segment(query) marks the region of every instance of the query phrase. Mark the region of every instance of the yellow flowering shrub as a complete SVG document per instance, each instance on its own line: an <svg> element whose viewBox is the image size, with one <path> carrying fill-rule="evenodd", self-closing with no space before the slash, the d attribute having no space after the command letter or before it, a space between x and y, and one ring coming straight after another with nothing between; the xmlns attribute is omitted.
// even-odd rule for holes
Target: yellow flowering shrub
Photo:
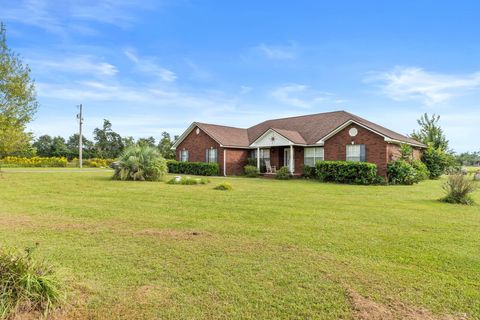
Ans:
<svg viewBox="0 0 480 320"><path fill-rule="evenodd" d="M64 157L30 157L32 158L22 157L8 156L0 160L1 165L7 167L67 167L67 159Z"/></svg>

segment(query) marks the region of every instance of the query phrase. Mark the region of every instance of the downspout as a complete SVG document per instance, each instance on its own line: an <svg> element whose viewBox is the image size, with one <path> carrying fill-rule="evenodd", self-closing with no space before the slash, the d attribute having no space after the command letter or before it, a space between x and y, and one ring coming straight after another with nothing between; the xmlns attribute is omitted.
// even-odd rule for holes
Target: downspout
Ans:
<svg viewBox="0 0 480 320"><path fill-rule="evenodd" d="M225 148L224 147L223 164L223 170L224 176L227 176L226 169L226 155L227 153Z"/></svg>

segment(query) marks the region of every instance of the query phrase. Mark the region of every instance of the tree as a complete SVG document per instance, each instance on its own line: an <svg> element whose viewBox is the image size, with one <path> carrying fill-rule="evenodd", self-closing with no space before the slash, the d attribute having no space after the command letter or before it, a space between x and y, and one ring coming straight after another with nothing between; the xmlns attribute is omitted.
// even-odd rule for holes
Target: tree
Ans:
<svg viewBox="0 0 480 320"><path fill-rule="evenodd" d="M30 70L28 66L23 64L19 56L9 49L6 42L6 29L2 22L0 25L0 158L12 152L18 152L25 148L28 148L31 140L31 134L26 131L26 124L31 121L38 107L38 103L36 97L34 81L30 77Z"/></svg>
<svg viewBox="0 0 480 320"><path fill-rule="evenodd" d="M51 157L53 153L53 140L51 136L47 135L41 135L33 144L33 146L36 150L38 156L45 157Z"/></svg>
<svg viewBox="0 0 480 320"><path fill-rule="evenodd" d="M472 166L475 165L479 165L480 163L480 151L476 152L468 152L460 153L462 154L456 156L457 161L459 164Z"/></svg>
<svg viewBox="0 0 480 320"><path fill-rule="evenodd" d="M112 130L112 124L106 119L104 119L103 128L101 129L95 127L94 131L95 149L98 157L105 158L114 158L118 157L124 148L123 138L117 133Z"/></svg>
<svg viewBox="0 0 480 320"><path fill-rule="evenodd" d="M69 152L64 138L60 136L57 136L52 139L52 156L57 157L67 157Z"/></svg>
<svg viewBox="0 0 480 320"><path fill-rule="evenodd" d="M175 157L175 152L176 151L172 150L173 142L170 137L170 133L164 132L163 131L161 140L159 141L158 148L162 156L166 159L174 159Z"/></svg>
<svg viewBox="0 0 480 320"><path fill-rule="evenodd" d="M446 152L449 150L448 147L449 141L447 140L442 128L441 128L439 124L440 116L433 114L430 118L427 113L426 113L421 116L422 117L416 121L420 126L420 131L414 131L411 136L414 139L423 143L427 145L431 144L435 149L440 149Z"/></svg>
<svg viewBox="0 0 480 320"><path fill-rule="evenodd" d="M437 179L444 173L447 168L453 165L452 157L441 149L439 148L435 148L431 142L423 153L422 156L422 161L426 166L430 174L430 179Z"/></svg>
<svg viewBox="0 0 480 320"><path fill-rule="evenodd" d="M125 149L134 145L135 145L135 141L133 137L131 136L126 136L128 137L124 137L122 138L122 142L123 144Z"/></svg>
<svg viewBox="0 0 480 320"><path fill-rule="evenodd" d="M68 157L71 158L78 158L79 156L79 135L80 134L76 133L69 137L66 143L66 146L68 150ZM95 156L95 152L94 143L86 138L84 136L82 139L83 153L83 157L89 159L87 158L92 158Z"/></svg>
<svg viewBox="0 0 480 320"><path fill-rule="evenodd" d="M146 146L150 147L155 148L155 138L151 136L151 137L146 138L142 138L138 139L137 144L140 146Z"/></svg>

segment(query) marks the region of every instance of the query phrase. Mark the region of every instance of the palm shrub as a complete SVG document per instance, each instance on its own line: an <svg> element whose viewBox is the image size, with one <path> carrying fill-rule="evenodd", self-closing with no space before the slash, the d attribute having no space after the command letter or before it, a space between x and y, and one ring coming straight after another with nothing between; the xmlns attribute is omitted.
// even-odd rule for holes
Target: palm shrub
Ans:
<svg viewBox="0 0 480 320"><path fill-rule="evenodd" d="M0 319L13 317L17 311L28 312L40 312L45 316L56 306L60 304L64 299L64 295L61 284L57 277L54 268L45 262L35 260L32 256L33 249L29 248L22 250L11 248L0 248Z"/></svg>
<svg viewBox="0 0 480 320"><path fill-rule="evenodd" d="M165 177L168 172L167 164L164 158L160 155L159 151L155 148L147 146L142 146L134 145L127 148L120 156L117 167L114 174L113 179L122 180L158 181Z"/></svg>
<svg viewBox="0 0 480 320"><path fill-rule="evenodd" d="M471 193L473 193L477 187L476 183L463 174L455 174L453 175L449 175L446 182L444 183L443 188L446 192L446 196L440 200L449 203L471 205L475 202L471 196Z"/></svg>

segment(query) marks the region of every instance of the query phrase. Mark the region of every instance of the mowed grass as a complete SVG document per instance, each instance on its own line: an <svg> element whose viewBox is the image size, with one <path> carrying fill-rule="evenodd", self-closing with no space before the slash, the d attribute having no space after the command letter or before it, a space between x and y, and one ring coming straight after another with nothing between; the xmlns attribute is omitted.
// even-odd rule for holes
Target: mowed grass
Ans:
<svg viewBox="0 0 480 320"><path fill-rule="evenodd" d="M110 181L111 172L16 172L6 169L0 179L0 244L24 247L39 242L37 256L46 258L57 266L70 286L70 298L74 305L66 309L68 318L248 319L353 319L356 307L352 301L352 292L382 306L403 306L407 309L422 310L434 316L467 314L469 319L480 319L480 205L469 207L435 201L442 196L441 181L429 181L413 186L354 186L329 184L300 180L283 181L240 178L212 178L211 184L190 186L145 182ZM234 191L217 191L212 188L223 181L233 185ZM480 191L473 196L480 204Z"/></svg>

